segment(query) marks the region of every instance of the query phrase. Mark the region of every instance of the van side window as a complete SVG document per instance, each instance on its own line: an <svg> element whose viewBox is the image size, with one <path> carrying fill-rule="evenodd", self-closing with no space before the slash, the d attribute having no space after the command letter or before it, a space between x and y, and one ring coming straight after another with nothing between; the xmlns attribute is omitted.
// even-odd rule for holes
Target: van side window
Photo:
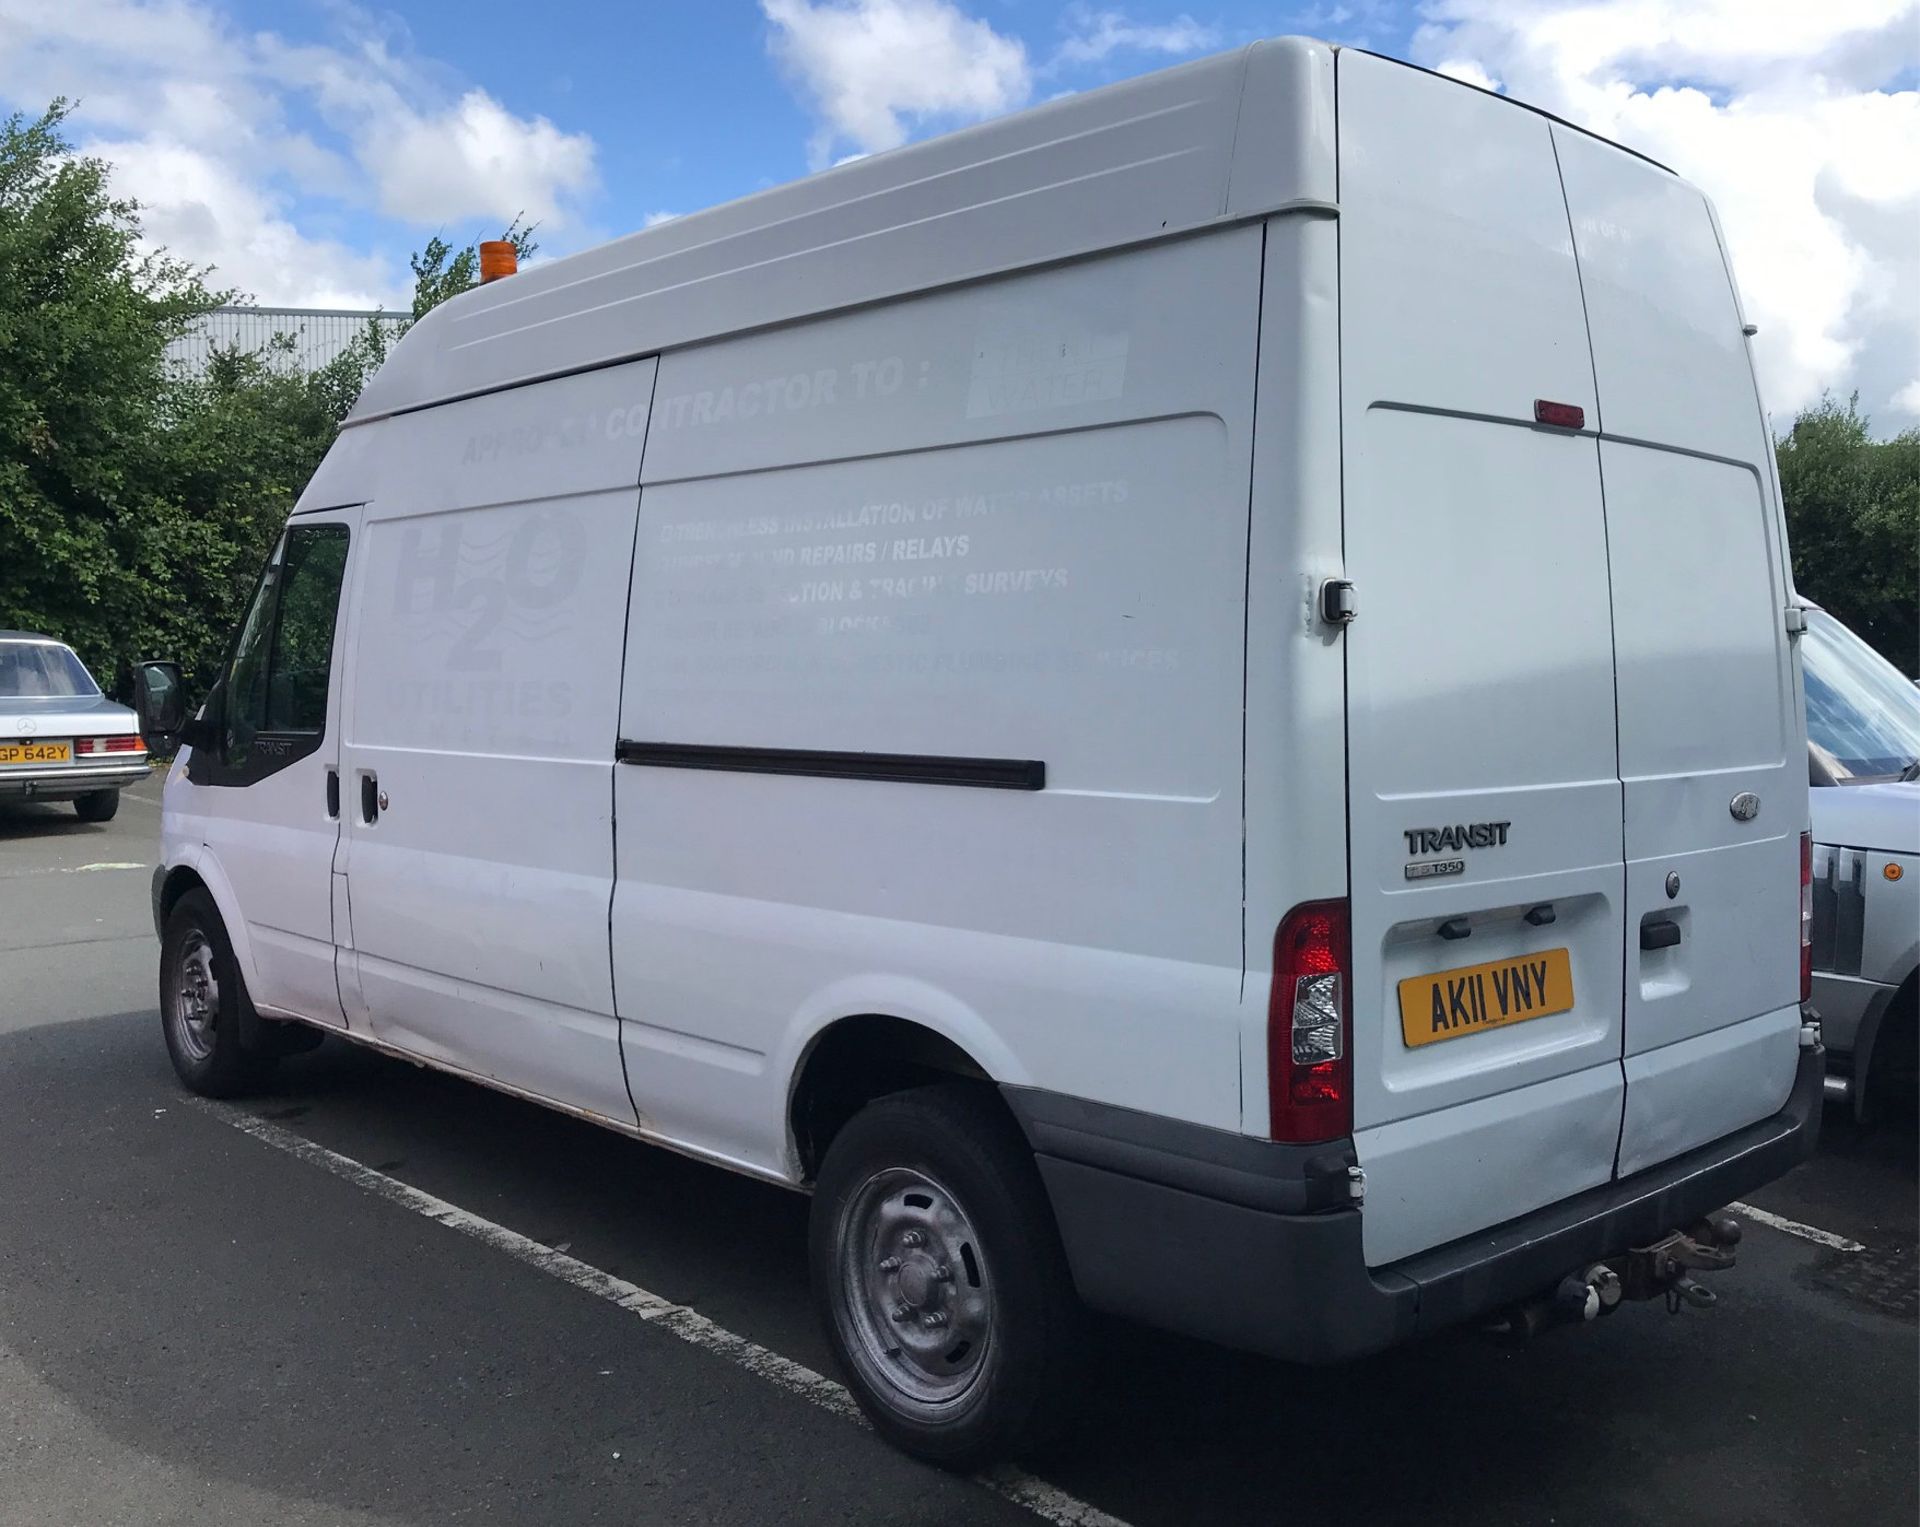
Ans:
<svg viewBox="0 0 1920 1527"><path fill-rule="evenodd" d="M319 733L324 730L332 649L349 536L344 524L295 528L288 535L279 585L279 606L268 668L264 730Z"/></svg>
<svg viewBox="0 0 1920 1527"><path fill-rule="evenodd" d="M223 746L217 759L199 760L206 784L247 785L314 751L325 727L332 650L349 544L349 527L337 523L291 527L270 558L239 631L229 669L222 683Z"/></svg>
<svg viewBox="0 0 1920 1527"><path fill-rule="evenodd" d="M285 540L277 546L264 571L237 638L225 686L224 721L224 761L231 766L244 767L264 716L269 647L277 605L277 594L286 548Z"/></svg>

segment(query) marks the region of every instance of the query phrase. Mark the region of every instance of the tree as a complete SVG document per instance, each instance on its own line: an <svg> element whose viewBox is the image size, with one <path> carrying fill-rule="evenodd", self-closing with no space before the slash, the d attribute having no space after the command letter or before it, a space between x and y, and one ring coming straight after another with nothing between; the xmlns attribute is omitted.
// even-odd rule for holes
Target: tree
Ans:
<svg viewBox="0 0 1920 1527"><path fill-rule="evenodd" d="M423 250L409 257L415 280L412 319L417 320L441 303L468 290L478 283L478 243L467 245L456 252L440 235L434 235ZM522 215L514 218L500 238L513 244L518 258L523 261L537 251L538 246L532 237L538 225L523 224Z"/></svg>
<svg viewBox="0 0 1920 1527"><path fill-rule="evenodd" d="M15 114L0 124L0 385L0 622L52 629L97 663L119 652L131 633L148 626L154 581L170 571L169 543L179 527L177 507L166 500L170 401L164 348L227 294L209 291L200 272L163 254L141 252L136 204L108 193L106 164L74 153L60 132L70 106L57 99L37 120Z"/></svg>
<svg viewBox="0 0 1920 1527"><path fill-rule="evenodd" d="M169 369L165 347L233 293L209 289L205 272L141 247L137 203L109 194L107 164L75 153L61 132L70 107L58 100L36 121L13 115L0 128L0 437L0 625L42 628L72 643L104 682L133 659L162 654L177 658L203 683L212 676L264 558L294 502L394 337L392 326L373 323L331 363L311 372L289 370L270 353L218 350L197 377ZM478 251L436 238L410 260L416 283L410 321L477 282ZM516 219L505 234L525 257L534 251L531 229Z"/></svg>
<svg viewBox="0 0 1920 1527"><path fill-rule="evenodd" d="M1777 442L1778 466L1798 589L1845 622L1910 677L1920 670L1920 429L1909 429L1886 440L1874 441L1855 394L1844 405L1830 396L1801 414L1786 437Z"/></svg>
<svg viewBox="0 0 1920 1527"><path fill-rule="evenodd" d="M415 280L410 316L396 325L382 318L370 319L361 334L319 374L321 388L339 402L336 418L344 418L367 380L410 327L432 309L479 284L478 240L456 250L438 233L408 259ZM525 224L517 214L500 237L514 246L517 259L524 261L536 253L539 247L533 236L538 224Z"/></svg>

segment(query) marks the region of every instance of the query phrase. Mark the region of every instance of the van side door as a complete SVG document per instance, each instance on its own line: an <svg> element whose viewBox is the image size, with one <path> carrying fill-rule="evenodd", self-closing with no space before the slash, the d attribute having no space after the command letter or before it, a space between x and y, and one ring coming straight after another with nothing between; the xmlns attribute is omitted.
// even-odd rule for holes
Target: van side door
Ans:
<svg viewBox="0 0 1920 1527"><path fill-rule="evenodd" d="M249 994L259 1008L336 1026L344 1022L334 975L333 863L340 835L338 772L345 613L362 509L354 506L297 514L274 547L205 712L218 731L213 743L192 749L185 772L215 879L224 879L244 933Z"/></svg>
<svg viewBox="0 0 1920 1527"><path fill-rule="evenodd" d="M629 1128L633 1125L613 1010L608 926L613 870L613 775L630 574L654 364L650 359L428 409L371 425L378 491L367 509L342 762L345 883L351 910L351 950L342 952L341 985L372 1037L393 1047Z"/></svg>

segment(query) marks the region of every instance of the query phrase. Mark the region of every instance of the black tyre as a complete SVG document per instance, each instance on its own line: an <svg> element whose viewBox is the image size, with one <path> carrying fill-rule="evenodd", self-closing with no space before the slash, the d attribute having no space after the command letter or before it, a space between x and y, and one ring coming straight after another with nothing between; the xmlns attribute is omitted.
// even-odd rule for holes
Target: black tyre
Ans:
<svg viewBox="0 0 1920 1527"><path fill-rule="evenodd" d="M77 797L74 802L74 808L80 820L90 823L104 823L114 819L119 803L119 790L112 789L96 791Z"/></svg>
<svg viewBox="0 0 1920 1527"><path fill-rule="evenodd" d="M993 1096L965 1083L918 1089L882 1098L865 1107L834 1137L820 1172L810 1214L809 1251L814 1296L831 1343L864 1412L884 1437L916 1457L952 1469L978 1469L1031 1445L1056 1428L1080 1357L1083 1319L1042 1182L1026 1141Z"/></svg>
<svg viewBox="0 0 1920 1527"><path fill-rule="evenodd" d="M197 888L184 894L168 916L162 940L160 994L163 1035L176 1072L190 1091L216 1098L233 1097L259 1085L273 1069L274 1055L246 1047L242 1031L253 1016L226 930L210 894Z"/></svg>

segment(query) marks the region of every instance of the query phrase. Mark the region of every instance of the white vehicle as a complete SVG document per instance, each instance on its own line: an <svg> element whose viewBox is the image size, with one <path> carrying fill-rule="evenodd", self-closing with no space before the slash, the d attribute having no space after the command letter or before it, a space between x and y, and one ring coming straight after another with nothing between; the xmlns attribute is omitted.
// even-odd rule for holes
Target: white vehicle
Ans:
<svg viewBox="0 0 1920 1527"><path fill-rule="evenodd" d="M166 1040L189 1087L226 1093L255 1078L291 1018L813 1195L812 1271L827 1328L863 1406L890 1439L952 1466L994 1457L1064 1410L1080 1303L1293 1360L1342 1359L1480 1316L1594 1313L1730 1259L1735 1225L1702 1217L1802 1159L1816 1134L1823 1054L1801 1011L1806 790L1789 563L1741 316L1708 203L1665 169L1507 100L1367 54L1281 40L1075 97L676 221L482 287L434 311L396 347L303 496L168 793L157 898Z"/></svg>
<svg viewBox="0 0 1920 1527"><path fill-rule="evenodd" d="M1915 1100L1920 1017L1920 779L1920 695L1898 670L1828 612L1810 606L1803 647L1813 839L1812 1003L1835 1064L1827 1090L1867 1118L1874 1103L1899 1099L1910 1112Z"/></svg>

